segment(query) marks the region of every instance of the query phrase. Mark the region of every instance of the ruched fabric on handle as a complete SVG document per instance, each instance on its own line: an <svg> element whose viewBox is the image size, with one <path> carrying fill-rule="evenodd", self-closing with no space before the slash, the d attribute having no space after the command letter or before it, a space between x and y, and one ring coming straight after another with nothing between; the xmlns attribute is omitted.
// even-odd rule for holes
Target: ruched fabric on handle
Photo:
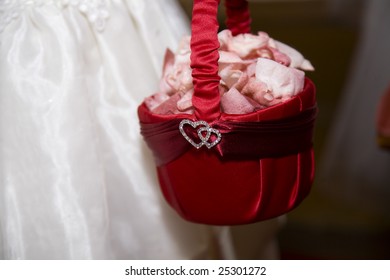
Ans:
<svg viewBox="0 0 390 280"><path fill-rule="evenodd" d="M233 36L244 33L250 33L251 29L250 27L251 21L250 13L249 8L248 2L245 0L226 0L225 3L227 19L226 24L227 24L227 28L231 31Z"/></svg>
<svg viewBox="0 0 390 280"><path fill-rule="evenodd" d="M220 78L218 74L219 47L218 34L218 30L219 26L217 18L217 14L220 0L194 0L191 26L192 30L191 41L191 63L194 91L192 101L195 111L195 115L198 120L203 120L211 122L219 118L221 113L220 108L220 97L219 88ZM225 4L227 13L227 25L234 35L242 33L246 33L250 31L250 17L247 0L226 0Z"/></svg>

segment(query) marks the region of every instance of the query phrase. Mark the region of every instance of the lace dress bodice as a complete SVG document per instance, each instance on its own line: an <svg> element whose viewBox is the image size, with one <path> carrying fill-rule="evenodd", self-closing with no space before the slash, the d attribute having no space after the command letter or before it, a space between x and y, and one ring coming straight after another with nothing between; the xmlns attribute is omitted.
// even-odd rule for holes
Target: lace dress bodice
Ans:
<svg viewBox="0 0 390 280"><path fill-rule="evenodd" d="M14 20L18 20L21 13L25 10L36 8L45 8L61 10L72 8L76 9L87 17L91 24L99 31L103 31L107 20L109 17L109 12L107 6L110 2L107 0L0 0L0 32L2 32L6 27L9 24Z"/></svg>

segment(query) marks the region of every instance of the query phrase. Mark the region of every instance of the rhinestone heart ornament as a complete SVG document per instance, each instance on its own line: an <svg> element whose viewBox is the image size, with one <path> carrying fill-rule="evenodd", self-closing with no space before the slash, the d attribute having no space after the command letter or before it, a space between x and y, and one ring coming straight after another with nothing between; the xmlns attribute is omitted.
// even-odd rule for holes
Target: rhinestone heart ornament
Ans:
<svg viewBox="0 0 390 280"><path fill-rule="evenodd" d="M187 141L193 146L198 149L202 147L202 146L206 146L209 149L213 147L218 144L221 140L221 134L218 130L211 127L210 126L206 121L194 121L196 122L186 119L185 119L180 122L179 129L180 132ZM200 141L200 142L196 143L191 137L189 137L184 128L187 124L188 125L192 127L193 129L197 129L197 135ZM210 141L213 135L216 136L214 140Z"/></svg>

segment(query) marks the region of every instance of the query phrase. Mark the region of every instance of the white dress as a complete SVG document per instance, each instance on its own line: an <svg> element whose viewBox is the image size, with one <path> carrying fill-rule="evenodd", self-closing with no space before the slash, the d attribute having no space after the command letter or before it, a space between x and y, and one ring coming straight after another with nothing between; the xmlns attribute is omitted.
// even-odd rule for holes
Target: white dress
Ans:
<svg viewBox="0 0 390 280"><path fill-rule="evenodd" d="M174 213L161 198L150 153L141 139L136 111L138 104L157 89L164 52L167 46L174 49L182 35L189 33L187 20L175 2L168 0L60 0L54 1L0 0L0 259L186 259L207 257L210 243L210 227L186 223Z"/></svg>

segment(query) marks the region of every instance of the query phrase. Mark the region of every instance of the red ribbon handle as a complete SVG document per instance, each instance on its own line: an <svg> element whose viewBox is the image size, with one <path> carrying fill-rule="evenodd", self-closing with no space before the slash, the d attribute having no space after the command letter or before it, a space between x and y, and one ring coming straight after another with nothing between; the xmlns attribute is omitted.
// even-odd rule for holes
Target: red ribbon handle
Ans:
<svg viewBox="0 0 390 280"><path fill-rule="evenodd" d="M191 28L192 28L191 45L191 63L194 91L192 101L195 111L195 115L197 119L211 122L219 118L221 113L220 110L220 97L219 88L220 78L218 74L219 47L218 34L218 30L219 26L217 18L218 7L220 0L194 0ZM227 25L234 35L250 31L250 18L247 0L226 0L227 16L228 16Z"/></svg>
<svg viewBox="0 0 390 280"><path fill-rule="evenodd" d="M249 9L249 3L245 0L226 0L225 3L227 18L226 24L229 30L231 30L232 34L235 36L239 34L246 33L251 33L251 19Z"/></svg>

